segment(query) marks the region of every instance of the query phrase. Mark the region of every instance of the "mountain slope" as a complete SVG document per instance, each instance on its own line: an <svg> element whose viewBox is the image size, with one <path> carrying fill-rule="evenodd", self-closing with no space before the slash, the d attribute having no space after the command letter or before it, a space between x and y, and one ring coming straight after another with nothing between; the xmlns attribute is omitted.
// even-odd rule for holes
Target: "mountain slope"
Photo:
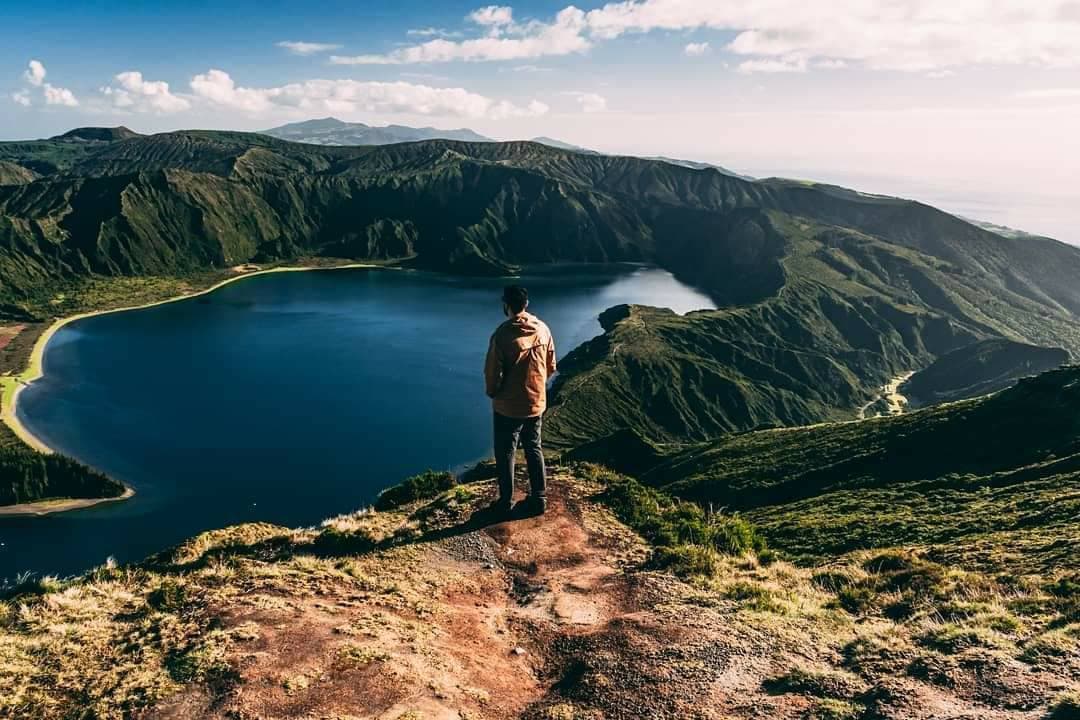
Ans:
<svg viewBox="0 0 1080 720"><path fill-rule="evenodd" d="M448 272L502 274L533 263L626 261L655 263L709 292L723 308L684 325L672 318L649 344L654 371L678 370L680 379L713 368L684 388L665 386L631 353L578 352L565 366L564 388L595 371L604 374L611 390L603 396L560 392L551 437L576 444L601 438L629 426L655 441L701 440L716 433L767 425L836 419L869 400L880 385L973 341L996 338L1080 352L1080 250L1049 240L1004 238L922 204L826 186L775 180L750 182L710 169L691 169L665 162L564 151L532 143L466 143L440 140L367 147L312 146L249 133L190 131L95 142L0 143L0 157L46 174L32 183L0 187L0 306L44 318L61 287L68 298L90 277L180 276L252 262L274 262L314 256L401 261ZM596 407L604 420L587 429L575 405Z"/></svg>
<svg viewBox="0 0 1080 720"><path fill-rule="evenodd" d="M33 171L11 162L0 160L0 185L10 185L30 183L39 176Z"/></svg>
<svg viewBox="0 0 1080 720"><path fill-rule="evenodd" d="M899 391L911 402L927 404L964 399L988 394L1012 385L1020 378L1038 374L1057 367L1068 361L1070 355L1062 349L1034 346L998 338L993 338L969 345L941 356L929 366L916 373L901 385Z"/></svg>
<svg viewBox="0 0 1080 720"><path fill-rule="evenodd" d="M856 422L738 434L684 449L643 475L646 481L684 498L748 512L775 545L797 554L821 558L855 548L891 546L914 542L934 544L943 556L978 561L990 567L1056 567L1080 557L1080 369L1074 366L1022 380L1014 387L988 397L930 408L899 416Z"/></svg>

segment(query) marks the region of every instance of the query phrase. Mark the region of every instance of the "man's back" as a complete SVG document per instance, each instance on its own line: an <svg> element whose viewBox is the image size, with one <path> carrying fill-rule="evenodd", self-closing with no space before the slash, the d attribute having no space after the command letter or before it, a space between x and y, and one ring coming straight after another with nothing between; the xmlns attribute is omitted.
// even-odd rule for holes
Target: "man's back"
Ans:
<svg viewBox="0 0 1080 720"><path fill-rule="evenodd" d="M486 392L492 399L495 412L509 418L527 418L541 416L546 408L546 385L549 378L556 370L555 348L552 336L547 326L535 316L523 311L513 316L499 326L492 336L485 365Z"/></svg>

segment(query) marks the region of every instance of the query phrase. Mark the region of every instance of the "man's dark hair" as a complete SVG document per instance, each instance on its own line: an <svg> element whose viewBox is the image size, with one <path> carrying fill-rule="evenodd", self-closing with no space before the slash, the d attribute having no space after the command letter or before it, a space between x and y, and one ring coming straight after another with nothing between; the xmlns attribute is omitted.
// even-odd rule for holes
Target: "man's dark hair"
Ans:
<svg viewBox="0 0 1080 720"><path fill-rule="evenodd" d="M528 302L528 292L524 287L518 286L509 286L504 289L502 297L503 302L507 304L511 311L516 314L522 312L525 308Z"/></svg>

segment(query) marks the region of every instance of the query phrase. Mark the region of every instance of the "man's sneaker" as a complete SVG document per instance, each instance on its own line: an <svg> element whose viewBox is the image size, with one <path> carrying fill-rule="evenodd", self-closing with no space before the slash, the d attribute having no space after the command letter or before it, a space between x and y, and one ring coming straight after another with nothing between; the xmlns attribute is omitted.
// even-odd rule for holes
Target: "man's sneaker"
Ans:
<svg viewBox="0 0 1080 720"><path fill-rule="evenodd" d="M542 515L546 512L547 506L547 502L546 497L530 495L526 501L526 507L531 515Z"/></svg>
<svg viewBox="0 0 1080 720"><path fill-rule="evenodd" d="M508 517L512 514L513 506L512 501L505 501L500 499L474 512L473 516L479 519L492 520Z"/></svg>

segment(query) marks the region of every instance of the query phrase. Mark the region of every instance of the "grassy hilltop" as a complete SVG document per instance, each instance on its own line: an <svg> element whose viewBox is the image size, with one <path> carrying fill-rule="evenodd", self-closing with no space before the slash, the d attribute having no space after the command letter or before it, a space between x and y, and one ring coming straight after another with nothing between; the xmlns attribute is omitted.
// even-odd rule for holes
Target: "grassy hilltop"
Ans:
<svg viewBox="0 0 1080 720"><path fill-rule="evenodd" d="M683 448L642 474L643 480L679 497L743 512L755 521L773 544L792 555L818 561L856 548L897 546L912 543L931 545L942 559L1004 571L1027 572L1050 568L1080 568L1080 368L1071 366L1031 378L993 396L934 407L899 416L865 421L739 434Z"/></svg>
<svg viewBox="0 0 1080 720"><path fill-rule="evenodd" d="M804 566L792 565L767 546L744 517L703 511L595 466L554 467L552 506L548 516L489 525L473 512L495 496L492 481L450 486L436 474L411 480L374 511L353 513L304 530L255 523L209 532L135 566L99 568L80 580L27 582L0 601L0 717L69 718L187 717L590 718L884 718L1070 718L1076 711L1080 656L1080 578L1072 561L1041 571L999 573L973 566L940 564L918 536L901 547L857 550Z"/></svg>

